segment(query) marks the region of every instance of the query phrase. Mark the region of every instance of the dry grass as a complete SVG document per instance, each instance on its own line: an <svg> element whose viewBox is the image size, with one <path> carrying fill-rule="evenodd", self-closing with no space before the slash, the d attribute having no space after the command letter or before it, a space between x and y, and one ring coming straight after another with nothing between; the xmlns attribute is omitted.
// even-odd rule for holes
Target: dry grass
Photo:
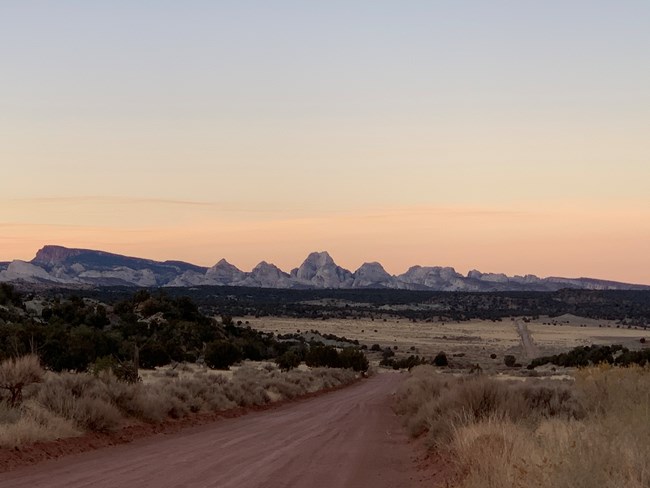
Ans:
<svg viewBox="0 0 650 488"><path fill-rule="evenodd" d="M415 437L427 432L429 444L443 446L450 442L456 430L461 426L473 424L485 420L508 419L519 422L535 422L542 418L562 417L575 419L585 416L584 408L577 398L571 387L564 382L545 380L529 379L525 382L519 381L502 381L482 375L468 376L452 376L440 374L433 366L418 366L412 370L411 375L404 383L398 393L398 412L404 416L410 434Z"/></svg>
<svg viewBox="0 0 650 488"><path fill-rule="evenodd" d="M374 344L379 344L382 348L398 346L397 354L417 354L433 357L443 349L450 357L454 354L465 354L463 362L502 366L503 362L502 355L515 350L521 345L514 324L509 320L498 322L475 320L463 322L427 322L421 321L414 323L402 318L388 318L385 323L383 319L369 320L333 319L325 320L266 317L256 318L246 317L252 327L258 330L280 334L295 333L299 330L304 332L313 329L325 334L332 334L345 337L370 347ZM498 353L499 361L490 361L490 353Z"/></svg>
<svg viewBox="0 0 650 488"><path fill-rule="evenodd" d="M650 473L646 464L650 453L650 370L639 368L617 369L600 367L578 371L574 386L548 381L540 386L540 381L498 385L490 378L460 379L441 378L427 368L418 368L400 391L399 407L412 434L427 433L435 449L450 451L456 460L462 488L522 487L585 488L638 488L650 486Z"/></svg>
<svg viewBox="0 0 650 488"><path fill-rule="evenodd" d="M6 405L0 404L0 448L10 448L39 441L45 441L82 435L72 422L58 416L37 402L31 400L15 409L7 409Z"/></svg>
<svg viewBox="0 0 650 488"><path fill-rule="evenodd" d="M156 381L132 384L118 381L110 372L96 376L86 373L47 373L40 384L34 384L25 390L26 401L19 407L11 408L7 402L0 402L0 447L12 447L35 442L79 435L87 431L104 432L114 430L127 423L137 421L159 422L167 418L179 418L198 412L220 411L240 406L261 405L352 382L357 377L352 371L323 368L282 372L274 366L266 365L262 367L248 363L237 369L230 378L201 369L182 367L182 375L162 373L154 376Z"/></svg>
<svg viewBox="0 0 650 488"><path fill-rule="evenodd" d="M385 323L382 317L374 320L333 319L325 320L272 317L243 317L254 329L281 334L304 332L314 329L323 333L346 337L370 348L374 344L379 344L382 348L398 346L396 353L399 357L414 354L432 358L440 351L445 351L453 368L468 368L474 364L480 364L485 372L514 371L504 366L503 355L513 354L519 362L526 364L526 357L522 348L515 321L508 318L496 322L476 319L459 322L420 321L414 323L402 318L388 317ZM557 354L576 346L595 344L623 344L633 349L639 346L639 338L646 337L650 342L650 332L634 329L616 328L616 321L594 320L567 315L553 319L543 316L528 323L528 329L541 355ZM369 353L369 360L377 362L381 359L381 353ZM555 326L549 324L554 320L564 322ZM496 354L497 359L491 359L490 354Z"/></svg>

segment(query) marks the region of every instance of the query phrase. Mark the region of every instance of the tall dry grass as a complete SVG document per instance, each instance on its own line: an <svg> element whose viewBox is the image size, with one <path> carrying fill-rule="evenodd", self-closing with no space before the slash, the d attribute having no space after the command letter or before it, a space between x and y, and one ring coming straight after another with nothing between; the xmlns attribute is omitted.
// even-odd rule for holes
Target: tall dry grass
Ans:
<svg viewBox="0 0 650 488"><path fill-rule="evenodd" d="M558 488L646 488L650 486L650 474L647 461L650 457L650 370L641 368L620 368L600 367L580 370L573 384L528 379L523 383L507 383L485 377L473 378L448 378L437 374L431 369L421 367L406 381L398 396L398 407L413 435L425 434L433 448L449 454L455 461L463 488L521 487Z"/></svg>
<svg viewBox="0 0 650 488"><path fill-rule="evenodd" d="M168 418L179 418L198 412L220 411L240 406L261 405L352 382L357 376L350 370L316 368L306 371L282 372L274 366L258 367L252 364L245 364L233 374L231 379L202 370L185 369L182 376L162 373L152 382L131 384L119 381L111 372L103 372L97 375L86 373L46 373L41 383L28 386L24 392L25 400L21 405L13 407L0 397L0 447L12 447L33 442L73 436L89 431L107 432L133 421L159 422Z"/></svg>

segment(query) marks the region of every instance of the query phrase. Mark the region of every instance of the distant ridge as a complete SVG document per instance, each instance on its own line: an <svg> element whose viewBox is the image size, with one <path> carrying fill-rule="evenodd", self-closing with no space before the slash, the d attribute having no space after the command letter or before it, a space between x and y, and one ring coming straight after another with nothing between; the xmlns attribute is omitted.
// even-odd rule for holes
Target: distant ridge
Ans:
<svg viewBox="0 0 650 488"><path fill-rule="evenodd" d="M465 276L448 267L414 265L401 275L391 275L377 262L364 263L354 272L338 266L327 252L312 252L300 266L289 273L264 260L247 273L222 259L209 269L181 261L156 261L95 250L67 248L62 246L45 245L30 262L22 261L0 262L0 281L63 285L126 286L143 287L240 286L274 288L358 289L393 289L484 292L495 291L556 291L563 288L602 290L650 290L650 286L587 278L538 277L534 275L516 276L472 270Z"/></svg>

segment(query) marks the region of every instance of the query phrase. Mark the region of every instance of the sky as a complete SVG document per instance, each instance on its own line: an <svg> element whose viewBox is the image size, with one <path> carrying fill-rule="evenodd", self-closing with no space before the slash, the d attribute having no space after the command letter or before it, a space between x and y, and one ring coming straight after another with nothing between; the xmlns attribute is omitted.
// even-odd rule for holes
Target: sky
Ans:
<svg viewBox="0 0 650 488"><path fill-rule="evenodd" d="M179 259L210 266L223 257L246 271L263 259L288 270L299 265L310 251L328 250L338 264L354 270L365 261L380 261L390 273L403 273L411 264L454 266L457 270L599 278L650 284L650 4L647 0L569 0L327 1L114 1L109 2L1 0L0 9L0 260L29 259L45 244L97 249L155 259Z"/></svg>

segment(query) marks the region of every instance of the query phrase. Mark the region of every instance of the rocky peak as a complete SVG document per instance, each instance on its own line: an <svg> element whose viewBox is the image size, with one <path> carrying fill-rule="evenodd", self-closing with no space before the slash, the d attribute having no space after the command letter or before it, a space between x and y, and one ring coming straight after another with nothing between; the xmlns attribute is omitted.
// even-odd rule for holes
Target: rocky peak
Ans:
<svg viewBox="0 0 650 488"><path fill-rule="evenodd" d="M356 287L370 287L374 286L389 287L395 287L396 279L386 271L380 263L376 262L366 262L359 267L355 272L353 286Z"/></svg>
<svg viewBox="0 0 650 488"><path fill-rule="evenodd" d="M412 266L407 272L397 277L402 282L410 284L438 290L445 289L451 285L453 289L464 280L463 276L456 272L454 268L450 267L428 266L430 267L416 266Z"/></svg>
<svg viewBox="0 0 650 488"><path fill-rule="evenodd" d="M219 262L207 270L206 275L209 279L217 281L218 283L227 284L235 283L241 281L246 277L246 273L245 273L224 259L221 259Z"/></svg>
<svg viewBox="0 0 650 488"><path fill-rule="evenodd" d="M292 276L303 282L323 288L337 288L351 284L353 277L351 272L337 265L332 258L327 252L312 252L306 259L299 268L292 272Z"/></svg>
<svg viewBox="0 0 650 488"><path fill-rule="evenodd" d="M291 286L291 279L289 275L273 264L263 261L256 265L243 283L249 286L259 286L271 288L286 288Z"/></svg>

